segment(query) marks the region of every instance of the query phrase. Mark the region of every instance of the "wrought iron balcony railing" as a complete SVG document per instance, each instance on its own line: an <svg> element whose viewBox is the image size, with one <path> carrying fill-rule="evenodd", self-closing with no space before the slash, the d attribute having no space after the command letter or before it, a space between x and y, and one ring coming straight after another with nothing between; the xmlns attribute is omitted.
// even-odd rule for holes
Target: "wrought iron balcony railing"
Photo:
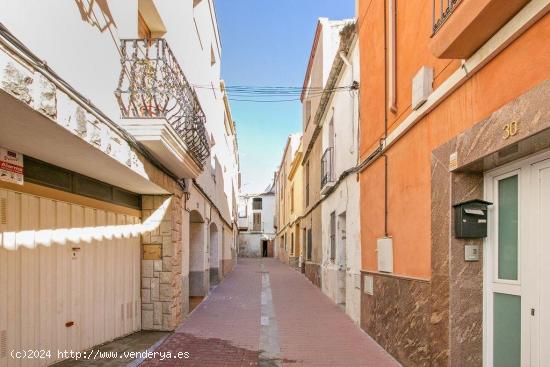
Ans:
<svg viewBox="0 0 550 367"><path fill-rule="evenodd" d="M449 18L461 1L462 0L433 0L433 6L432 21L433 25L432 30L432 34L436 34L438 31Z"/></svg>
<svg viewBox="0 0 550 367"><path fill-rule="evenodd" d="M122 68L117 89L115 93L123 118L165 118L181 138L194 161L202 168L206 159L210 154L208 141L205 126L206 118L194 89L190 85L166 40L162 39L147 40L141 39L123 39L121 43L121 60Z"/></svg>
<svg viewBox="0 0 550 367"><path fill-rule="evenodd" d="M334 169L333 165L334 147L328 147L325 151L322 157L321 164L321 189L328 183L334 181Z"/></svg>

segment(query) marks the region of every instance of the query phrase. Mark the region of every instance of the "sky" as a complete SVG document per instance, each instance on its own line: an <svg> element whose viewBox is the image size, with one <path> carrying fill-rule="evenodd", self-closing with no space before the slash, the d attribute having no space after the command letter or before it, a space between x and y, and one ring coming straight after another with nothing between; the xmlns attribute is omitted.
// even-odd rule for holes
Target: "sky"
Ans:
<svg viewBox="0 0 550 367"><path fill-rule="evenodd" d="M354 17L355 0L215 0L216 10L222 45L222 76L227 86L239 86L302 87L318 18L341 19ZM230 104L237 130L242 178L242 193L260 193L271 183L274 173L282 158L283 149L289 134L301 131L302 108L299 101L276 103L257 103L232 100ZM232 99L244 99L235 95Z"/></svg>

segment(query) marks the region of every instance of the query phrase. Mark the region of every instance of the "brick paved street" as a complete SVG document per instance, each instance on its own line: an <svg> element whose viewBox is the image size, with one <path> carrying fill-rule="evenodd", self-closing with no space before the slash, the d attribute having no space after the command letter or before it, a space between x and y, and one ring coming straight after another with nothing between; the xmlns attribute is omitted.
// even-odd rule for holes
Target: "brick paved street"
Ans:
<svg viewBox="0 0 550 367"><path fill-rule="evenodd" d="M235 269L190 316L156 351L161 352L189 352L189 359L154 360L146 360L141 366L338 366L398 366L395 361L367 335L360 330L349 318L302 275L273 259L239 259L239 264ZM261 353L262 349L269 349L269 353Z"/></svg>

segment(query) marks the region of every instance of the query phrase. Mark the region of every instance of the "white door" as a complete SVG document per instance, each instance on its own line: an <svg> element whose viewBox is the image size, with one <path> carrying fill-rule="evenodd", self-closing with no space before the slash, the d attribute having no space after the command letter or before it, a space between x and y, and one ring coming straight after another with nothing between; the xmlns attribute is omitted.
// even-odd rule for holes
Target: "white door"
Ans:
<svg viewBox="0 0 550 367"><path fill-rule="evenodd" d="M534 324L532 336L534 342L532 348L532 365L541 367L546 366L550 366L550 248L550 159L533 165L532 170L532 183L534 200L532 205L533 209L534 227L534 241L536 245L536 250L535 257L537 261L533 279L536 285L534 288L533 324Z"/></svg>
<svg viewBox="0 0 550 367"><path fill-rule="evenodd" d="M550 290L547 285L550 278L550 162L547 154L527 159L490 172L486 174L485 195L487 200L493 202L489 215L488 237L485 246L485 278L484 285L485 333L484 358L486 366L510 367L529 366L550 366Z"/></svg>
<svg viewBox="0 0 550 367"><path fill-rule="evenodd" d="M106 211L23 193L0 189L0 367L47 365L59 359L58 350L80 351L140 329L140 244L139 233L135 225L139 224L139 218L133 216ZM43 359L12 359L8 353L12 350L52 350L51 357Z"/></svg>

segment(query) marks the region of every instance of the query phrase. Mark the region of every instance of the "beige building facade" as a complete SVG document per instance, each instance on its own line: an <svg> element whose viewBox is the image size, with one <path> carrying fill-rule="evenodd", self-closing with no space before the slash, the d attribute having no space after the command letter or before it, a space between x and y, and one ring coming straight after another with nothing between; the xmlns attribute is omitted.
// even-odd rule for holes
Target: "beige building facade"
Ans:
<svg viewBox="0 0 550 367"><path fill-rule="evenodd" d="M322 93L328 82L332 64L339 48L340 40L340 33L347 22L342 20L334 21L321 17L318 22L317 27L304 82L303 91L301 98L303 106L302 168L303 172L303 195L304 211L301 223L302 237L304 244L303 266L307 278L320 288L322 287L322 270L323 254L322 245L323 237L321 200L322 174L321 164L323 153L323 142L320 134L323 129L318 126L321 122L317 115L324 112L320 107L323 102Z"/></svg>
<svg viewBox="0 0 550 367"><path fill-rule="evenodd" d="M300 258L302 254L302 242L300 226L300 219L303 212L302 187L302 171L300 162L302 156L301 133L290 134L287 140L280 167L276 175L276 183L277 231L277 237L275 251L277 258L295 268L300 270Z"/></svg>

